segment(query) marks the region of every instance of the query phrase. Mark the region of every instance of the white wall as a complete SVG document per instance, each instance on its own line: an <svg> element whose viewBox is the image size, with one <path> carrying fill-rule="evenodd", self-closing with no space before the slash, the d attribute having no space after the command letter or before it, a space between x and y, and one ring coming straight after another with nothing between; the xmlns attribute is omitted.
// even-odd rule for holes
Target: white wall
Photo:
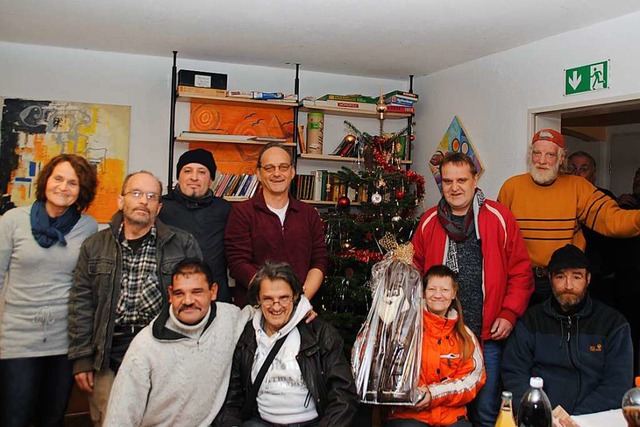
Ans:
<svg viewBox="0 0 640 427"><path fill-rule="evenodd" d="M0 62L2 69L0 76L0 96L30 99L72 101L127 105L131 106L131 121L129 171L144 169L156 174L165 182L167 178L168 143L170 108L170 91L172 58L169 46L166 57L157 57L27 45L0 42ZM178 68L227 73L229 89L294 92L295 67L273 68L224 63L184 60L178 59ZM385 80L305 71L302 65L300 77L300 92L302 96L320 96L328 92L337 93L349 93L378 94L381 86L387 91L407 88L407 81ZM188 105L179 103L177 109L179 118L175 131L186 130L188 123ZM373 128L364 130L376 133L377 126L373 120ZM345 135L341 128L334 131L339 135ZM301 115L301 123L305 123L305 117Z"/></svg>
<svg viewBox="0 0 640 427"><path fill-rule="evenodd" d="M565 105L584 101L617 97L634 94L640 99L640 42L640 12L582 29L570 32L444 70L434 74L416 79L415 89L420 95L416 120L418 124L416 142L413 153L414 168L424 174L428 174L427 162L454 116L458 115L486 168L479 185L489 198L495 198L503 181L512 175L526 171L526 153L529 138L528 109ZM611 59L611 89L590 93L564 97L564 69L606 60ZM440 196L432 178L427 176L427 206L435 204Z"/></svg>

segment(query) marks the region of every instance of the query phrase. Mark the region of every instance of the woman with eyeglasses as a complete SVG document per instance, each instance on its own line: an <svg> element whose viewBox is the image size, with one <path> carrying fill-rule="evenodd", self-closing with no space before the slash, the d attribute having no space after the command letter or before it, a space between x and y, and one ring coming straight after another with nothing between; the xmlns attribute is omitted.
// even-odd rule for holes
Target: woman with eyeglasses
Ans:
<svg viewBox="0 0 640 427"><path fill-rule="evenodd" d="M68 348L67 321L69 291L81 244L89 236L97 231L97 223L92 217L82 214L94 200L97 186L96 171L85 158L72 154L61 154L51 159L40 171L35 184L36 201L30 206L14 208L0 217L0 425L6 427L35 425L40 426L63 425L64 414L73 382L72 367L67 357Z"/></svg>
<svg viewBox="0 0 640 427"><path fill-rule="evenodd" d="M394 407L383 427L434 427L438 426L455 427L470 427L465 405L474 399L478 391L484 384L486 379L482 354L478 341L471 330L464 324L461 305L456 297L459 287L457 275L445 265L434 265L426 273L424 279L424 295L422 356L419 383L420 400L413 406Z"/></svg>
<svg viewBox="0 0 640 427"><path fill-rule="evenodd" d="M302 285L289 264L266 262L257 272L250 285L249 296L251 303L258 307L256 315L247 324L237 344L234 355L229 386L225 403L213 425L223 427L241 426L246 427L268 427L284 425L303 427L329 426L336 427L347 427L351 425L357 409L357 396L351 369L343 353L343 342L335 328L318 318L306 323L304 319L311 307L303 292Z"/></svg>

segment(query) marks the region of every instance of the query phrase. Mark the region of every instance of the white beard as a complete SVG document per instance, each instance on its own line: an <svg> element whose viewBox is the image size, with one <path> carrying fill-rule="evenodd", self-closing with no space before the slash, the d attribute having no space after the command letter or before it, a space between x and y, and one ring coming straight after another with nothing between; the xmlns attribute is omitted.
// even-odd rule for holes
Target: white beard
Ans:
<svg viewBox="0 0 640 427"><path fill-rule="evenodd" d="M536 168L532 161L530 162L529 169L530 169L530 173L535 183L542 185L549 184L557 179L560 167L560 162L546 170L540 170Z"/></svg>

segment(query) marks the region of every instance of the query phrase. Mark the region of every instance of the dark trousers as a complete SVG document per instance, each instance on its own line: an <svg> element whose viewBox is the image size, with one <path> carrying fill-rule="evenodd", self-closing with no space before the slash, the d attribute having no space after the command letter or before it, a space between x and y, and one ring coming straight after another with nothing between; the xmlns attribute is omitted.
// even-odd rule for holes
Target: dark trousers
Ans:
<svg viewBox="0 0 640 427"><path fill-rule="evenodd" d="M0 426L7 427L26 427L32 423L36 426L63 426L65 411L73 383L72 366L66 355L29 358L5 359L0 360Z"/></svg>
<svg viewBox="0 0 640 427"><path fill-rule="evenodd" d="M548 275L545 275L541 277L534 275L534 292L531 296L529 303L529 307L543 302L549 298L552 294L551 285Z"/></svg>

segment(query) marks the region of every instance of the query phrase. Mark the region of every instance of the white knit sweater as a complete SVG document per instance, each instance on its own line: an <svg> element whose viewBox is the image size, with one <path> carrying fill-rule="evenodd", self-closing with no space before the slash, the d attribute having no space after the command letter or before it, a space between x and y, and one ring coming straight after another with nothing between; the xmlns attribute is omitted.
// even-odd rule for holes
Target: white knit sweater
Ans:
<svg viewBox="0 0 640 427"><path fill-rule="evenodd" d="M216 302L216 315L212 322L199 337L184 337L177 339L159 340L153 336L152 329L156 319L135 337L116 376L109 401L105 426L209 426L224 403L228 387L233 355L237 341L246 324L252 318L253 308L247 305L242 311L230 304Z"/></svg>

